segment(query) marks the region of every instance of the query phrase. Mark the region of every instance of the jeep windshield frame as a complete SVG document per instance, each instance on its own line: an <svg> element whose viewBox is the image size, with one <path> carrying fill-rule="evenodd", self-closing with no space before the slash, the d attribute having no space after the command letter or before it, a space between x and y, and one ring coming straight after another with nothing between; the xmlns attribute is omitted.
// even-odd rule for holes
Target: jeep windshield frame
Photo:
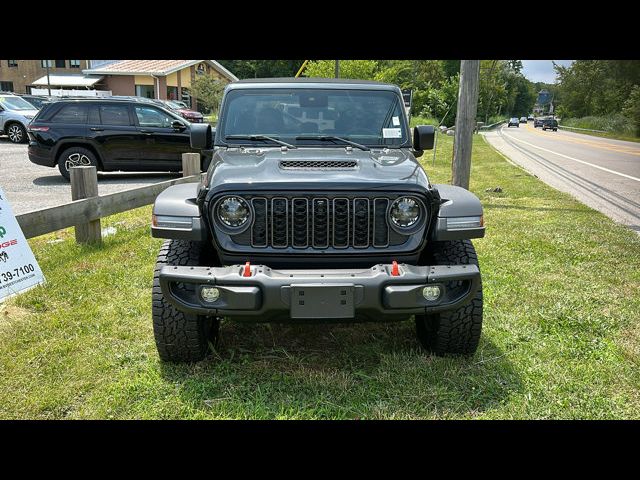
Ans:
<svg viewBox="0 0 640 480"><path fill-rule="evenodd" d="M344 148L350 144L374 148L411 148L411 136L401 95L390 88L363 87L358 88L341 85L339 89L334 86L321 87L277 85L268 87L232 88L225 93L215 140L216 147L265 146L259 137L268 137L300 147ZM345 141L326 142L328 137L339 138Z"/></svg>

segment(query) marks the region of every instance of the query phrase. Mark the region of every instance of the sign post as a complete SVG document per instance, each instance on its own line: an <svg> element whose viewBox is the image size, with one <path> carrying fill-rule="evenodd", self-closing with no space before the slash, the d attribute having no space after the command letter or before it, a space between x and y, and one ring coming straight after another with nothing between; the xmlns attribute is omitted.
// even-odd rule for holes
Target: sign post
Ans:
<svg viewBox="0 0 640 480"><path fill-rule="evenodd" d="M19 225L16 220L11 207L0 186L0 303L8 298L45 282L44 276Z"/></svg>

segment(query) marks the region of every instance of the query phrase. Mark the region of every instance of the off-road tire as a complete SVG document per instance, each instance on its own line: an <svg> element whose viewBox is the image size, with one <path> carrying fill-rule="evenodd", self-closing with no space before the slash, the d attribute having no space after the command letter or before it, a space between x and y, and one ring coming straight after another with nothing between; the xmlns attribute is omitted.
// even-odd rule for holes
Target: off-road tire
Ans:
<svg viewBox="0 0 640 480"><path fill-rule="evenodd" d="M95 166L98 170L99 164L95 155L92 151L86 148L78 146L74 146L63 151L58 158L58 167L61 174L66 180L70 180L70 172L66 165L67 161L73 157L77 159L78 165L85 166Z"/></svg>
<svg viewBox="0 0 640 480"><path fill-rule="evenodd" d="M5 126L6 133L8 137L10 142L17 144L24 143L28 142L28 137L27 132L24 126L17 122L12 122Z"/></svg>
<svg viewBox="0 0 640 480"><path fill-rule="evenodd" d="M450 355L473 355L477 349L481 334L483 315L483 304L482 283L480 283L479 289L470 303L462 306L455 310L427 315L415 315L417 337L425 349L439 356ZM469 264L478 265L478 257L470 240L457 240L455 241L435 242L431 244L431 251L427 256L430 265L460 265ZM444 287L449 288L460 288L462 282L450 282Z"/></svg>
<svg viewBox="0 0 640 480"><path fill-rule="evenodd" d="M172 362L194 362L204 359L209 351L210 345L215 345L218 336L219 322L218 318L185 313L177 309L167 301L162 292L159 281L159 272L164 265L181 266L195 266L204 264L203 244L181 240L165 240L159 252L153 277L152 306L153 327L156 346L161 360ZM178 283L176 289L194 289L189 285Z"/></svg>

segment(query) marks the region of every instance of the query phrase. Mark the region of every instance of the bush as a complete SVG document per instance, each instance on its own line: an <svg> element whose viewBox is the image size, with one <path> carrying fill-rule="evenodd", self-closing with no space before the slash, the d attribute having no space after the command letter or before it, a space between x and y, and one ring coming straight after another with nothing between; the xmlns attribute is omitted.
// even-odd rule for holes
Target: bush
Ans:
<svg viewBox="0 0 640 480"><path fill-rule="evenodd" d="M633 121L629 118L621 114L614 114L606 116L590 116L579 118L570 118L562 120L562 125L564 126L604 131L626 136L635 136L637 132Z"/></svg>
<svg viewBox="0 0 640 480"><path fill-rule="evenodd" d="M635 135L640 137L640 85L635 85L632 90L627 100L625 101L623 109L623 114L630 119L633 125Z"/></svg>

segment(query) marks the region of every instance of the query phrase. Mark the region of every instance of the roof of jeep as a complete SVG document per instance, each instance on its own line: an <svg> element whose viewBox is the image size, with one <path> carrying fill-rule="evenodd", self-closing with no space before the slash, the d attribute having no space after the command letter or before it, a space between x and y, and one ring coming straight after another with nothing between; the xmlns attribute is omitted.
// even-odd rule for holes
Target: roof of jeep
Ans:
<svg viewBox="0 0 640 480"><path fill-rule="evenodd" d="M382 89L387 90L399 90L398 86L391 84L367 80L332 78L310 78L306 77L300 78L284 77L286 78L267 78L247 79L241 80L228 84L227 89L257 87L255 88L274 87L280 88L287 87L291 87L296 88L316 86L324 88L360 88L364 89L374 87L378 90Z"/></svg>

